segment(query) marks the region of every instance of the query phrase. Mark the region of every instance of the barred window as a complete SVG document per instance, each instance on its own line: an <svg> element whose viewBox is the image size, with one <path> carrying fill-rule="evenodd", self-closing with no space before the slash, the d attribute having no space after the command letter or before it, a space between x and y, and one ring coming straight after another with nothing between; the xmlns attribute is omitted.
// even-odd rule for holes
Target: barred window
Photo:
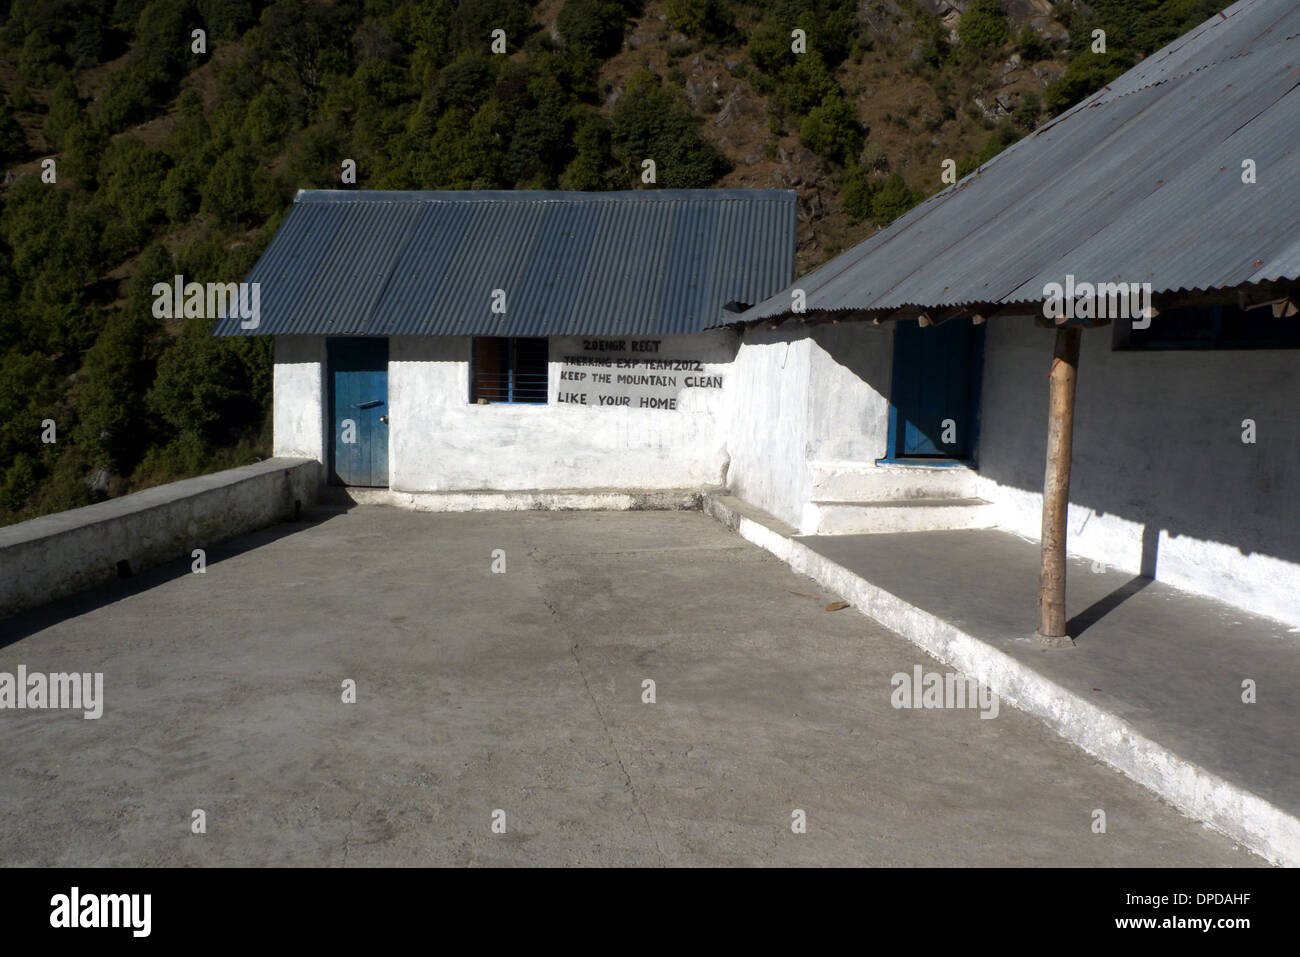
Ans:
<svg viewBox="0 0 1300 957"><path fill-rule="evenodd" d="M533 337L474 337L472 349L470 384L470 403L506 403L547 404L549 391L548 372L548 339Z"/></svg>

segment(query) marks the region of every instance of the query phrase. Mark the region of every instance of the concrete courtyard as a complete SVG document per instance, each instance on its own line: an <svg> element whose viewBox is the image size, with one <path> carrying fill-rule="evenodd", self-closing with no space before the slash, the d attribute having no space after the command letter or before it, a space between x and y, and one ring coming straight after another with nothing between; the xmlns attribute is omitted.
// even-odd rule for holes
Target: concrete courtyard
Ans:
<svg viewBox="0 0 1300 957"><path fill-rule="evenodd" d="M989 721L977 709L911 710L891 706L892 674L950 670L851 608L826 611L838 598L698 512L543 512L435 514L364 506L314 514L208 550L207 573L192 574L187 560L0 623L0 672L104 672L104 714L96 721L70 711L0 710L0 865L942 865L1255 866L1263 863L1006 705ZM195 808L206 812L206 834L190 832ZM790 829L795 808L806 812L806 834ZM344 681L356 681L356 703L341 700ZM644 680L655 681L655 703L642 703ZM491 571L496 548L505 552L505 574ZM1106 832L1093 833L1094 811L1105 811ZM497 810L504 811L505 833L491 829Z"/></svg>

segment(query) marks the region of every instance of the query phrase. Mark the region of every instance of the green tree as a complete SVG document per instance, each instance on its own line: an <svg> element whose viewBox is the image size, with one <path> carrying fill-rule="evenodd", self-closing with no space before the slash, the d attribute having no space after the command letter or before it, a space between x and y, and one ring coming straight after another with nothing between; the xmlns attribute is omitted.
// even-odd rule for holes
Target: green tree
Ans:
<svg viewBox="0 0 1300 957"><path fill-rule="evenodd" d="M666 11L669 22L689 36L708 39L723 39L734 31L735 25L732 13L726 0L666 0Z"/></svg>
<svg viewBox="0 0 1300 957"><path fill-rule="evenodd" d="M194 446L210 448L217 445L233 443L261 425L269 397L269 346L264 340L215 338L210 335L212 319L189 319L180 335L158 361L156 378L145 399L146 407L174 437L187 434Z"/></svg>
<svg viewBox="0 0 1300 957"><path fill-rule="evenodd" d="M837 92L826 96L820 105L812 109L802 122L800 129L801 138L812 150L830 161L843 165L849 163L862 147L864 137L862 127L852 107Z"/></svg>
<svg viewBox="0 0 1300 957"><path fill-rule="evenodd" d="M102 184L96 195L96 201L108 205L119 220L129 225L129 231L123 234L132 248L143 240L149 226L163 219L161 195L169 164L165 153L147 146L134 136L124 136L110 144L101 163Z"/></svg>
<svg viewBox="0 0 1300 957"><path fill-rule="evenodd" d="M54 90L49 101L49 110L42 128L43 135L53 145L60 148L64 146L66 133L73 127L86 122L86 115L74 81L70 78L63 78Z"/></svg>
<svg viewBox="0 0 1300 957"><path fill-rule="evenodd" d="M8 105L0 105L0 163L8 164L25 158L29 151L25 131L14 115L14 110Z"/></svg>
<svg viewBox="0 0 1300 957"><path fill-rule="evenodd" d="M796 57L797 63L784 71L779 97L781 104L796 115L803 116L826 101L828 97L841 96L840 89L820 55L813 51Z"/></svg>
<svg viewBox="0 0 1300 957"><path fill-rule="evenodd" d="M445 68L440 75L436 90L437 103L440 110L456 107L463 108L474 108L488 100L493 95L494 81L494 65L491 58L484 54L470 54L461 57Z"/></svg>
<svg viewBox="0 0 1300 957"><path fill-rule="evenodd" d="M981 51L1001 46L1009 39L1010 31L1007 19L998 0L973 0L961 16L957 29L958 36L963 45Z"/></svg>
<svg viewBox="0 0 1300 957"><path fill-rule="evenodd" d="M728 169L727 160L698 133L698 118L673 98L661 85L658 77L644 69L630 78L626 90L614 109L611 126L613 143L631 176L638 176L644 159L653 159L656 165L657 185L670 188L698 188L710 185Z"/></svg>
<svg viewBox="0 0 1300 957"><path fill-rule="evenodd" d="M268 172L259 165L255 157L246 150L236 148L223 153L213 165L203 187L200 213L213 216L222 225L246 224L269 215L280 203L275 185Z"/></svg>
<svg viewBox="0 0 1300 957"><path fill-rule="evenodd" d="M1050 44L1029 23L1025 23L1022 28L1017 38L1017 46L1025 63L1033 63L1050 58L1052 52Z"/></svg>
<svg viewBox="0 0 1300 957"><path fill-rule="evenodd" d="M566 0L557 15L556 26L566 45L591 57L605 59L618 52L621 47L627 14L620 0Z"/></svg>
<svg viewBox="0 0 1300 957"><path fill-rule="evenodd" d="M873 215L872 204L877 188L877 184L870 170L860 165L855 165L848 170L844 179L840 195L845 210L852 224L869 218Z"/></svg>
<svg viewBox="0 0 1300 957"><path fill-rule="evenodd" d="M923 194L909 186L900 174L895 172L883 183L872 198L871 207L874 218L883 226L887 225L904 214L924 198Z"/></svg>
<svg viewBox="0 0 1300 957"><path fill-rule="evenodd" d="M752 61L757 69L769 77L776 77L783 71L794 64L796 56L792 51L789 33L773 22L764 21L750 35L747 45L747 50Z"/></svg>
<svg viewBox="0 0 1300 957"><path fill-rule="evenodd" d="M83 368L85 382L78 396L78 425L74 435L79 445L91 456L93 465L120 474L134 468L148 446L152 431L145 415L144 398L152 380L156 338L161 330L148 305L144 304L116 311L109 319L86 356Z"/></svg>
<svg viewBox="0 0 1300 957"><path fill-rule="evenodd" d="M337 122L329 122L308 128L300 133L290 148L287 163L287 175L289 183L294 189L311 188L337 188L340 182L341 160L351 155L347 131Z"/></svg>
<svg viewBox="0 0 1300 957"><path fill-rule="evenodd" d="M1070 60L1063 75L1049 85L1044 95L1044 104L1050 114L1055 115L1079 102L1100 88L1127 68L1126 62L1120 58L1102 54L1096 54L1088 50Z"/></svg>
<svg viewBox="0 0 1300 957"><path fill-rule="evenodd" d="M562 187L566 189L588 191L609 189L609 171L613 163L610 142L609 125L599 113L590 113L585 115L577 127L574 139L577 152L563 174Z"/></svg>
<svg viewBox="0 0 1300 957"><path fill-rule="evenodd" d="M0 356L0 464L0 508L11 510L20 509L35 492L44 470L40 467L42 421L53 416L57 427L67 426L66 418L55 413L58 392L51 362L44 356L36 353L12 350Z"/></svg>
<svg viewBox="0 0 1300 957"><path fill-rule="evenodd" d="M92 192L98 187L101 159L109 146L110 138L108 132L96 122L88 119L70 128L65 137L65 153L63 161L59 163L60 182L64 182L64 175L70 176L84 190Z"/></svg>

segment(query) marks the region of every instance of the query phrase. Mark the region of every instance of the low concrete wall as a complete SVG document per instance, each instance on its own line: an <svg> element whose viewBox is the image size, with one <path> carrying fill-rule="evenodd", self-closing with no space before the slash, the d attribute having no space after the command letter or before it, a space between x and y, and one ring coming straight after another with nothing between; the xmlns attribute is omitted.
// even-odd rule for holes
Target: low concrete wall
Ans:
<svg viewBox="0 0 1300 957"><path fill-rule="evenodd" d="M46 516L0 529L0 618L117 578L121 561L127 562L132 572L191 555L192 550L257 529L295 514L295 502L304 507L315 503L320 481L321 463L306 458L273 458L263 462L161 486L90 506Z"/></svg>

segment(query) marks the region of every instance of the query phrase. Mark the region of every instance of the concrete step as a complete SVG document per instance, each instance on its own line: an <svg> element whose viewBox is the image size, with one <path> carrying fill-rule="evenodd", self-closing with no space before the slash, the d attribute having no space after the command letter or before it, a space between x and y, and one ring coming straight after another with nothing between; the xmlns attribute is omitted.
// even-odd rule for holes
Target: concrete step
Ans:
<svg viewBox="0 0 1300 957"><path fill-rule="evenodd" d="M841 502L812 502L805 508L801 531L805 534L835 535L846 534L875 534L923 531L992 528L995 523L993 506L990 502L972 497L922 497L877 501Z"/></svg>
<svg viewBox="0 0 1300 957"><path fill-rule="evenodd" d="M830 460L810 462L811 482L811 499L815 502L870 502L914 498L970 497L973 493L977 472L965 465L883 464Z"/></svg>

